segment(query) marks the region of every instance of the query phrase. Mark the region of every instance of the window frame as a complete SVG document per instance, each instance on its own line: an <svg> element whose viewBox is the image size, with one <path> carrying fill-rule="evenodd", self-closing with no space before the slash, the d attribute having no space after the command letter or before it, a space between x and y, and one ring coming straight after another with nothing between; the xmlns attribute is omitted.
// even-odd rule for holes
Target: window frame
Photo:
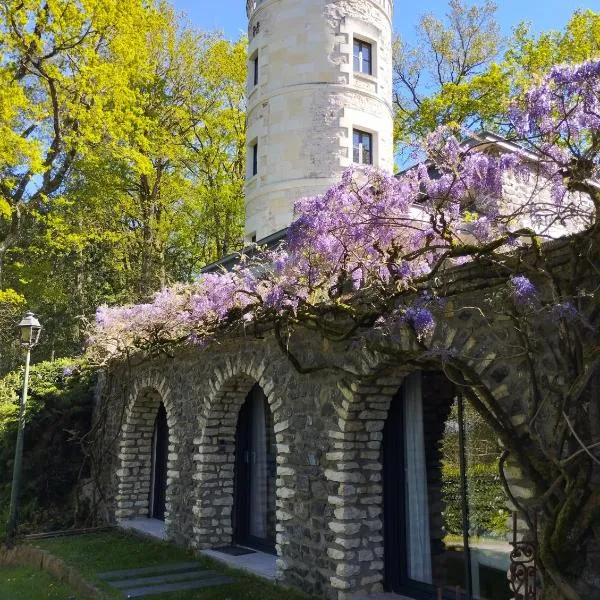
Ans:
<svg viewBox="0 0 600 600"><path fill-rule="evenodd" d="M384 546L384 589L420 600L456 600L459 596L456 591L447 587L441 590L433 584L426 583L410 577L408 558L408 522L411 517L406 489L407 479L406 463L411 457L406 446L406 439L409 423L406 416L404 392L406 384L406 379L394 396L384 425L381 452L383 490L382 494L383 506ZM472 548L469 536L471 522L469 512L469 493L470 483L467 479L468 461L466 455L466 441L467 427L465 407L468 401L454 384L449 382L453 389L453 400L457 406L458 443L459 455L459 475L458 490L461 500L462 551L466 559L464 567L465 587L460 592L460 599L473 598L473 584L474 578L472 570L471 553ZM439 371L412 371L408 378L417 374L422 378L422 400L424 403L425 378L429 375L439 375Z"/></svg>
<svg viewBox="0 0 600 600"><path fill-rule="evenodd" d="M251 145L252 158L251 167L251 177L258 175L258 140L255 140Z"/></svg>
<svg viewBox="0 0 600 600"><path fill-rule="evenodd" d="M354 73L365 75L373 76L374 49L375 45L371 42L356 36L353 39L353 69ZM364 60L363 51L368 48L368 61ZM368 64L368 70L363 70L364 64ZM358 45L358 56L355 52ZM357 66L357 62L358 60L358 69Z"/></svg>
<svg viewBox="0 0 600 600"><path fill-rule="evenodd" d="M368 166L373 166L374 162L374 133L357 128L353 128L352 133L352 160L353 164L356 164ZM368 154L369 158L369 162L364 162L364 148L363 137L367 138L369 142ZM358 148L355 142L355 136L359 135ZM358 160L355 160L355 151L358 150Z"/></svg>

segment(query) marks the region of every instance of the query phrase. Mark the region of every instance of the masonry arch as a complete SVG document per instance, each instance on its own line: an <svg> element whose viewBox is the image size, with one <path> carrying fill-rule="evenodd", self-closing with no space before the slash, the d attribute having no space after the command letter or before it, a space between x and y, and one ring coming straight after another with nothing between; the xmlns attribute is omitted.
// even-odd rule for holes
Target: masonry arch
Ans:
<svg viewBox="0 0 600 600"><path fill-rule="evenodd" d="M281 557L281 539L285 532L285 523L282 518L286 507L286 494L283 489L287 474L283 465L289 452L290 441L286 423L282 421L282 400L276 396L274 383L265 372L265 365L240 364L237 370L232 369L226 374L218 370L210 384L211 393L203 402L200 417L200 436L195 442L195 459L197 463L195 478L197 482L194 528L196 546L203 548L226 546L238 541L248 543L248 539L240 541L239 536L248 533L248 522L240 528L240 520L245 509L239 506L241 479L244 461L240 453L248 450L240 439L243 435L242 429L248 426L248 414L252 411L257 415L262 410L264 420L262 424L266 430L270 429L274 440L263 440L262 452L270 455L264 476L260 485L273 488L262 494L264 514L262 525L268 532L266 545L263 549L271 550Z"/></svg>
<svg viewBox="0 0 600 600"><path fill-rule="evenodd" d="M135 386L124 416L124 422L118 442L119 457L119 466L117 473L116 519L157 518L164 521L167 529L170 525L171 484L180 475L176 469L177 453L176 445L178 437L175 419L172 413L169 390L161 381L149 380Z"/></svg>
<svg viewBox="0 0 600 600"><path fill-rule="evenodd" d="M346 590L370 592L389 591L415 598L454 598L457 593L482 600L506 600L511 597L506 579L511 547L507 542L509 512L503 490L495 477L500 451L492 431L488 457L476 455L471 444L474 412L442 370L429 360L428 364L397 367L384 364L370 376L341 383L345 398L338 410L341 432L333 433L330 469L326 473L329 480L338 484L337 495L329 498L335 509L330 527L336 535L327 552L334 559L335 575L330 582L343 598ZM481 506L481 482L473 478L487 477L497 485L496 495L485 495L486 508ZM489 517L498 517L493 524L485 520Z"/></svg>

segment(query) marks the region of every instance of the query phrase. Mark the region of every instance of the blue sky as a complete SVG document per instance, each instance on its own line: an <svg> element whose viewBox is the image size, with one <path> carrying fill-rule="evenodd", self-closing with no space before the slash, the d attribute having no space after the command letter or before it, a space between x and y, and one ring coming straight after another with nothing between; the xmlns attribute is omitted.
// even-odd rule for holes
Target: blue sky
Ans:
<svg viewBox="0 0 600 600"><path fill-rule="evenodd" d="M497 0L498 8L497 15L504 34L509 35L512 28L522 20L530 21L536 31L563 28L572 12L578 8L588 8L600 11L600 0ZM246 28L245 0L171 0L176 8L187 13L191 20L198 28L211 30L218 29L223 31L228 38L237 38ZM425 11L441 16L446 12L447 0L431 0L417 3L413 0L396 0L394 23L395 30L409 40L414 38L414 30L420 14Z"/></svg>

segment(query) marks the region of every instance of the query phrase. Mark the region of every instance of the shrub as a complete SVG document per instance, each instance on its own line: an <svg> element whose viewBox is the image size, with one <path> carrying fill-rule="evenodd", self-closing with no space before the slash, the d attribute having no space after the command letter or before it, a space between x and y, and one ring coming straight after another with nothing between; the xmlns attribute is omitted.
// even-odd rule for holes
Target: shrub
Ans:
<svg viewBox="0 0 600 600"><path fill-rule="evenodd" d="M73 526L75 519L75 503L77 483L88 476L82 437L90 429L93 404L94 373L81 360L62 359L51 362L43 362L31 367L27 408L22 479L20 502L20 532L44 529L58 529ZM0 504L7 513L9 504L20 397L23 381L23 370L5 376L0 382ZM5 527L6 514L1 516L2 522L0 527Z"/></svg>
<svg viewBox="0 0 600 600"><path fill-rule="evenodd" d="M507 500L500 481L497 462L491 463L470 465L466 472L469 516L469 535L476 537L504 537L507 531L506 524L509 512L506 506ZM460 489L460 474L458 466L451 464L444 464L443 469L442 497L445 503L444 522L447 534L462 535L462 503Z"/></svg>

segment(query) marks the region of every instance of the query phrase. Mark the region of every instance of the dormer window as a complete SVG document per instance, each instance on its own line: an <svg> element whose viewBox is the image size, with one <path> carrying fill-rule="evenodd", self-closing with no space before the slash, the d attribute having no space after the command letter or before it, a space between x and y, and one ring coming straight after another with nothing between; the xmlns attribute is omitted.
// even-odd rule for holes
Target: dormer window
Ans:
<svg viewBox="0 0 600 600"><path fill-rule="evenodd" d="M354 129L353 132L353 162L358 164L369 165L373 164L372 144L373 140L372 134L360 130Z"/></svg>
<svg viewBox="0 0 600 600"><path fill-rule="evenodd" d="M372 44L371 44L360 39L354 39L353 51L354 71L358 73L364 73L362 74L372 75Z"/></svg>

